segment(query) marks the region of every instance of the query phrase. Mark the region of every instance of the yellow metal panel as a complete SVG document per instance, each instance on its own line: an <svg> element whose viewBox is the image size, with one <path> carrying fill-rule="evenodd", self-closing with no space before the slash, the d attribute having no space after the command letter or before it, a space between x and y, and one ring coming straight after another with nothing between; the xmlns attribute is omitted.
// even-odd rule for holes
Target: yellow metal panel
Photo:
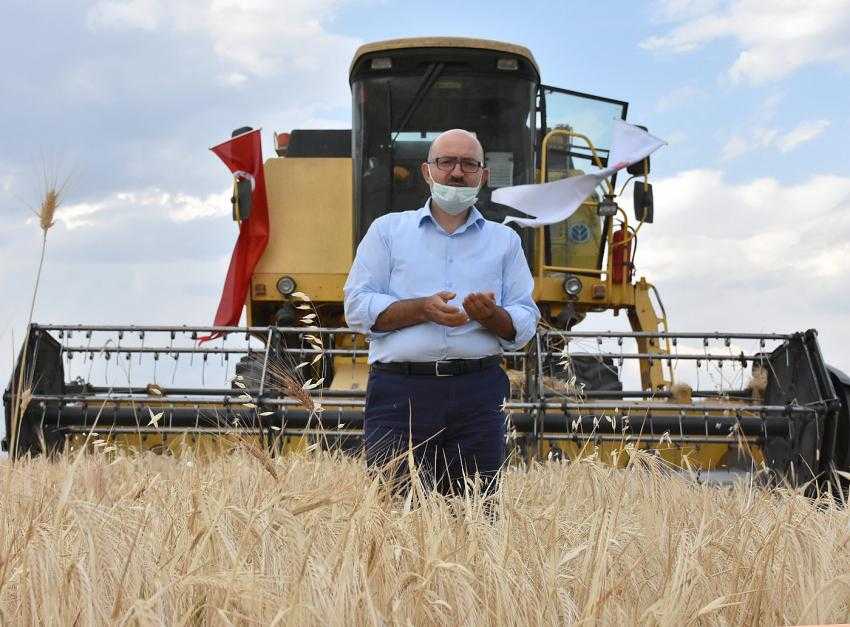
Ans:
<svg viewBox="0 0 850 627"><path fill-rule="evenodd" d="M581 441L547 439L544 433L539 458L546 459L558 450L566 459L577 460L596 454L601 461L620 467L625 467L629 460L627 443L639 450L654 452L660 458L674 467L696 470L714 470L725 467L725 463L731 449L727 444L676 444L675 440L671 442L661 442L659 438L644 437L636 441L634 437L627 442L624 434L623 443L609 442L600 443ZM752 446L749 450L756 467L760 467L764 460L763 450Z"/></svg>
<svg viewBox="0 0 850 627"><path fill-rule="evenodd" d="M335 375L330 389L337 390L365 390L368 378L369 371L369 367L366 361L366 357L358 357L353 363L350 357L339 356L334 359L334 369Z"/></svg>
<svg viewBox="0 0 850 627"><path fill-rule="evenodd" d="M565 266L592 269L597 269L597 260L601 236L601 226L597 211L596 206L589 203L583 203L568 219L550 226L551 264L557 266Z"/></svg>
<svg viewBox="0 0 850 627"><path fill-rule="evenodd" d="M664 319L657 316L649 296L650 285L642 278L635 286L635 306L628 311L629 318L633 331L657 332ZM665 380L661 360L656 360L651 363L641 358L640 367L643 389L662 389L670 386L672 382ZM638 338L636 341L639 352L646 353L664 353L657 338Z"/></svg>
<svg viewBox="0 0 850 627"><path fill-rule="evenodd" d="M329 274L299 273L280 271L274 274L255 274L252 279L252 301L282 301L282 296L278 291L276 285L278 280L285 275L291 276L296 282L297 290L307 294L313 301L330 302L343 302L343 288L348 274ZM350 248L350 238L347 242Z"/></svg>
<svg viewBox="0 0 850 627"><path fill-rule="evenodd" d="M578 296L573 302L581 309L613 309L621 307L633 307L635 302L633 285L627 284L617 285L605 281L583 276L581 278L583 286ZM562 303L567 302L564 291L563 284L566 273L553 273L552 276L535 277L535 287L533 293L534 302ZM605 287L605 298L593 299L593 289L597 286Z"/></svg>
<svg viewBox="0 0 850 627"><path fill-rule="evenodd" d="M367 54L377 52L416 48L465 48L489 50L522 56L530 62L539 76L539 68L530 50L523 46L497 41L471 38L451 37L423 37L419 38L408 38L379 41L360 46L355 53L351 63L349 74L361 57Z"/></svg>
<svg viewBox="0 0 850 627"><path fill-rule="evenodd" d="M353 210L352 205L352 163L350 158L273 158L266 161L265 173L269 206L270 234L268 246L255 271L255 275L264 273L285 274L305 273L338 274L347 273L352 261Z"/></svg>

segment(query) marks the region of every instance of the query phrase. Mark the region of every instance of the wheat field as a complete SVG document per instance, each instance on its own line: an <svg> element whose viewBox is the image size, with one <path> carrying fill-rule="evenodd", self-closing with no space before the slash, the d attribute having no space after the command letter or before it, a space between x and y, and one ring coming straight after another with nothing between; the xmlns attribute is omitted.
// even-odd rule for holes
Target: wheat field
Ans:
<svg viewBox="0 0 850 627"><path fill-rule="evenodd" d="M708 487L665 471L653 457L635 455L626 469L614 469L593 459L509 468L497 499L498 518L489 519L479 498L448 500L414 491L405 499L388 495L377 480L369 478L358 459L317 452L272 459L244 450L212 460L118 453L42 458L0 464L0 621L4 623L67 625L127 624L498 625L583 624L731 625L845 622L850 608L850 513L825 497L815 501L793 491L766 491L743 482L731 488Z"/></svg>

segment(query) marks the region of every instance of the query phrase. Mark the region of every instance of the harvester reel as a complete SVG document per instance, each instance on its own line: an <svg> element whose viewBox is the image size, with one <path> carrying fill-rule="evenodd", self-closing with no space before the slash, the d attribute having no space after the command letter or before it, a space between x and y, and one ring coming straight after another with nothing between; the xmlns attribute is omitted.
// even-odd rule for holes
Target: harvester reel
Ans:
<svg viewBox="0 0 850 627"><path fill-rule="evenodd" d="M509 416L510 445L527 457L560 459L595 452L603 459L624 460L626 446L646 449L676 464L714 469L768 468L779 480L801 485L816 477L820 483L850 471L848 397L849 385L825 367L814 331L791 334L741 334L581 332L540 329L525 350L505 353L506 362L523 370L514 372L515 393L504 404ZM82 441L95 448L130 440L143 448L169 450L175 441L224 436L255 438L273 452L283 451L290 440L352 443L362 436L365 391L332 386L334 359L348 359L359 369L367 352L363 341L335 342L336 335L356 335L347 328L261 327L141 327L33 325L4 397L8 446L16 456L48 452ZM642 389L636 374L646 362L662 366L677 384L668 389ZM669 352L643 353L637 348L650 335ZM746 384L742 377L752 366L766 382ZM18 375L24 367L24 387L18 391ZM200 344L199 337L215 333L217 338ZM286 386L275 380L282 373L290 378ZM554 378L570 389L553 389ZM12 426L12 419L20 413L20 423ZM739 348L749 341L754 350Z"/></svg>

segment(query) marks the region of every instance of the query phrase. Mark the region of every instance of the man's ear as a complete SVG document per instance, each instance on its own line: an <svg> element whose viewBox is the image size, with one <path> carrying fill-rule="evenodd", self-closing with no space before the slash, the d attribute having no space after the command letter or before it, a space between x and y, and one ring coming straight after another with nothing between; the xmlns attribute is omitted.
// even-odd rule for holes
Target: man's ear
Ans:
<svg viewBox="0 0 850 627"><path fill-rule="evenodd" d="M428 164L426 163L422 163L421 166L421 171L423 178L424 179L426 183L430 185L432 181L431 180L429 173Z"/></svg>
<svg viewBox="0 0 850 627"><path fill-rule="evenodd" d="M489 176L490 172L489 168L484 168L482 171L481 188L485 187L485 186L489 180Z"/></svg>

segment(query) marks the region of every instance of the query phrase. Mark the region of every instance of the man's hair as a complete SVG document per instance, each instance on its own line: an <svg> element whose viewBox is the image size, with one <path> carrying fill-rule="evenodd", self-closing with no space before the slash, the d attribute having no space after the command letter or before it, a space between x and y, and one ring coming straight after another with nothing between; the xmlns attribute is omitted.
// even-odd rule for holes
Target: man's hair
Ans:
<svg viewBox="0 0 850 627"><path fill-rule="evenodd" d="M432 161L434 154L434 148L438 141L444 136L450 134L461 134L473 139L478 146L481 160L483 160L484 154L483 146L481 144L476 135L464 129L455 128L457 129L450 129L441 133L431 143L428 154L428 161Z"/></svg>

